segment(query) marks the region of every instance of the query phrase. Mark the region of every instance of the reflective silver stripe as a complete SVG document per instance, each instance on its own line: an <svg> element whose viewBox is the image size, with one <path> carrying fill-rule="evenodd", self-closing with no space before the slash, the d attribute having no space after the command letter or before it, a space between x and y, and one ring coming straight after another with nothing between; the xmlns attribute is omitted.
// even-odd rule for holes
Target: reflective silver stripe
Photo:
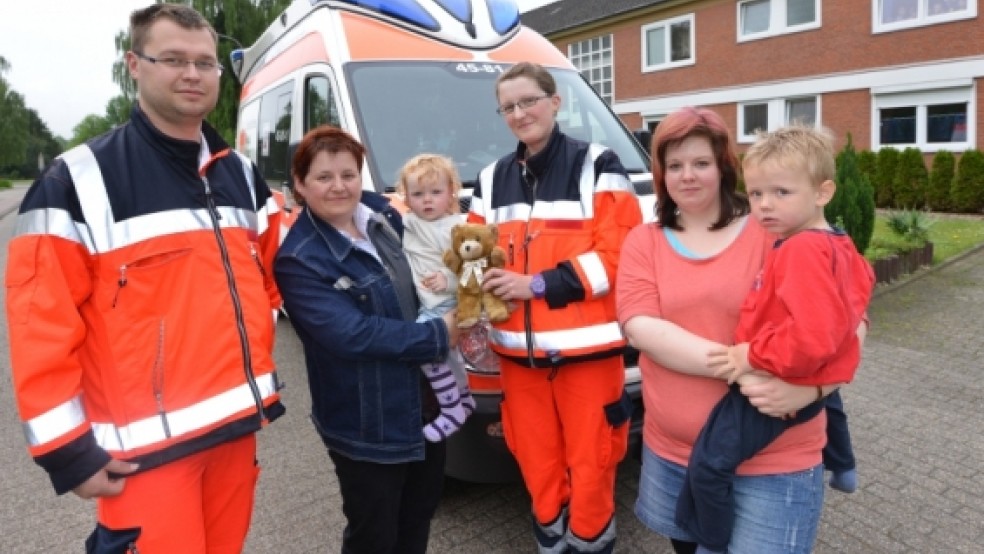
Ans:
<svg viewBox="0 0 984 554"><path fill-rule="evenodd" d="M510 221L520 221L524 222L528 221L533 207L524 203L511 204L513 205L504 206L491 210L486 216L486 223L502 223Z"/></svg>
<svg viewBox="0 0 984 554"><path fill-rule="evenodd" d="M63 153L61 157L66 163L73 180L82 209L85 225L75 225L91 254L103 253L128 246L145 240L168 234L213 229L207 208L173 210L137 216L115 223L111 206L97 162L91 150L85 144ZM255 231L259 226L257 213L239 208L224 206L217 209L220 215L219 225L224 228L241 228ZM249 170L247 180L252 191L252 172ZM59 222L58 229L63 230L64 224Z"/></svg>
<svg viewBox="0 0 984 554"><path fill-rule="evenodd" d="M607 148L597 144L590 144L583 165L580 176L579 188L584 220L593 218L594 204L594 196L596 184L596 176L594 168L594 162Z"/></svg>
<svg viewBox="0 0 984 554"><path fill-rule="evenodd" d="M531 215L531 219L552 220L585 220L591 217L587 214L593 210L587 207L584 202L571 200L541 201L536 202ZM594 203L588 202L588 206Z"/></svg>
<svg viewBox="0 0 984 554"><path fill-rule="evenodd" d="M164 414L172 437L177 437L214 424L233 414L256 406L256 402L248 384L244 384L187 407ZM119 428L111 423L92 423L92 427L97 443L109 452L124 452L151 445L166 439L167 435L160 415L155 415ZM269 398L277 391L272 373L257 378L256 383L262 398Z"/></svg>
<svg viewBox="0 0 984 554"><path fill-rule="evenodd" d="M256 206L256 189L252 161L245 155L237 151L233 150L234 155L238 157L243 166L244 175L245 175L251 199L254 205L256 214L256 226L252 228L255 229L257 235L261 235L265 233L269 226L269 217L273 214L278 213L280 209L272 195L268 197L263 206Z"/></svg>
<svg viewBox="0 0 984 554"><path fill-rule="evenodd" d="M23 423L23 428L27 442L32 447L47 443L70 432L79 426L84 424L86 419L80 396L76 396L50 410Z"/></svg>
<svg viewBox="0 0 984 554"><path fill-rule="evenodd" d="M614 343L622 340L623 336L617 322L610 322L579 328L537 332L533 333L533 342L536 349L545 351L556 350L560 351L576 349L598 347ZM526 332L512 332L494 328L490 336L493 343L508 349L527 350Z"/></svg>
<svg viewBox="0 0 984 554"><path fill-rule="evenodd" d="M256 216L257 220L256 235L263 235L269 227L269 219L273 213L274 214L278 213L280 209L272 194L267 200L263 207L258 210Z"/></svg>
<svg viewBox="0 0 984 554"><path fill-rule="evenodd" d="M592 296L597 297L607 294L610 290L610 285L607 273L599 255L596 252L592 251L577 256L577 261L584 272L588 280L587 286L591 288L592 292Z"/></svg>
<svg viewBox="0 0 984 554"><path fill-rule="evenodd" d="M630 180L624 175L609 173L604 173L599 176L595 190L597 192L623 192L635 194L635 190Z"/></svg>
<svg viewBox="0 0 984 554"><path fill-rule="evenodd" d="M604 552L609 550L613 541L615 541L617 534L615 516L613 515L609 523L601 534L594 539L589 541L578 537L568 528L566 537L566 542L575 552L582 553Z"/></svg>
<svg viewBox="0 0 984 554"><path fill-rule="evenodd" d="M255 210L259 207L256 204L256 193L253 168L251 160L243 154L237 151L233 150L233 154L237 156L243 166L243 169L250 195Z"/></svg>
<svg viewBox="0 0 984 554"><path fill-rule="evenodd" d="M557 518L550 525L546 526L540 524L535 517L533 519L535 527L534 533L537 543L537 554L562 554L570 551L565 536L568 530L568 507L564 506Z"/></svg>
<svg viewBox="0 0 984 554"><path fill-rule="evenodd" d="M103 178L97 162L91 150L85 143L73 148L59 156L65 162L74 182L77 194L82 210L88 236L86 243L93 245L89 252L104 252L108 250L107 238L104 234L96 232L95 229L109 228L113 223L113 216L103 182Z"/></svg>
<svg viewBox="0 0 984 554"><path fill-rule="evenodd" d="M67 211L62 209L49 207L36 209L18 215L14 236L37 234L44 234L51 235L82 244L90 251L95 247L91 242L91 237L85 224L75 222Z"/></svg>
<svg viewBox="0 0 984 554"><path fill-rule="evenodd" d="M482 217L487 224L496 223L496 220L489 219L490 214L487 211L486 206L491 206L492 196L492 179L495 168L498 162L493 162L487 166L480 172L479 179L479 184L481 187L481 198L473 196L471 200L470 211L478 216Z"/></svg>

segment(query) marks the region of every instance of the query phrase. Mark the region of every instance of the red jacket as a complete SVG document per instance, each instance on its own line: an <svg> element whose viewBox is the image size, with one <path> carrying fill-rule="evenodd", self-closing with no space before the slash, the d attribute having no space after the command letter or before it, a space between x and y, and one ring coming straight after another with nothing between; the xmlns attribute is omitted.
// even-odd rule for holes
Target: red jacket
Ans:
<svg viewBox="0 0 984 554"><path fill-rule="evenodd" d="M749 362L754 367L768 371L788 382L803 385L837 384L850 382L860 361L860 346L856 332L869 303L875 277L870 264L859 254L850 238L842 232L811 230L800 232L777 244L767 256L759 277L742 306L736 336L736 343L749 342Z"/></svg>
<svg viewBox="0 0 984 554"><path fill-rule="evenodd" d="M627 233L641 222L641 212L632 185L616 154L603 146L592 145L564 136L556 127L545 150L528 158L524 167L518 161L525 153L525 146L481 171L467 220L498 225L500 245L506 252L506 269L522 274L542 273L547 286L545 299L526 301L505 322L496 325L490 340L495 351L526 367L547 367L585 360L621 356L625 343L615 316L614 280L621 246Z"/></svg>
<svg viewBox="0 0 984 554"><path fill-rule="evenodd" d="M272 356L273 310L281 304L270 270L279 236L279 211L266 185L250 162L232 151L209 126L202 129L211 159L201 163L199 143L175 140L158 132L137 108L128 124L63 154L28 191L19 212L15 239L10 242L6 281L13 376L18 407L32 455L48 472L59 494L80 485L113 457L138 462L142 471L254 431L282 412Z"/></svg>

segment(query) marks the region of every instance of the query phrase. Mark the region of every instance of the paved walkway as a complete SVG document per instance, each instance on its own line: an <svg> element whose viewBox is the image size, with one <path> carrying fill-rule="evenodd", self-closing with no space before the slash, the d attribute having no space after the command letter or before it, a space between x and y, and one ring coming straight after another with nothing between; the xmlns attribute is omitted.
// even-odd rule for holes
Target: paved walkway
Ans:
<svg viewBox="0 0 984 554"><path fill-rule="evenodd" d="M852 496L828 491L816 553L976 553L984 551L984 299L984 251L978 251L896 286L879 288L871 309L873 325L857 379L844 393L858 457L862 488ZM282 554L337 551L343 523L337 489L329 463L306 415L309 405L297 341L287 322L281 322L276 357L288 387L284 392L289 409L286 417L260 434L260 458L264 468L258 491L256 515L246 550L249 554ZM6 338L0 337L0 528L0 553L78 552L93 524L91 505L70 495L56 499L42 472L27 458L10 391L9 352ZM449 482L432 530L431 553L532 553L527 496L520 485L473 485ZM621 467L617 491L620 536L616 553L672 553L667 541L646 531L632 516L639 466L630 459ZM12 216L2 217L19 202L22 189L0 190L0 244L5 245L12 229ZM0 252L0 264L6 265L6 246Z"/></svg>

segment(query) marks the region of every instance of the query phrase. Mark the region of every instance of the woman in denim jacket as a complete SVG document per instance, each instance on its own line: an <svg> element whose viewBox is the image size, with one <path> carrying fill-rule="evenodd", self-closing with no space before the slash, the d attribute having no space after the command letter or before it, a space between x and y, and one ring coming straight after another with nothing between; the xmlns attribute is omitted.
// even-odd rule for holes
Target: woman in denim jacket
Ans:
<svg viewBox="0 0 984 554"><path fill-rule="evenodd" d="M294 197L303 208L278 252L274 268L287 312L303 344L312 402L312 418L334 464L348 524L342 539L342 552L425 553L431 520L439 500L443 479L445 443L425 443L421 427L439 413L438 405L418 366L443 359L458 338L454 312L422 323L415 323L418 305L409 266L401 245L402 226L399 215L386 198L361 188L364 147L343 130L325 126L310 131L297 147L292 167Z"/></svg>

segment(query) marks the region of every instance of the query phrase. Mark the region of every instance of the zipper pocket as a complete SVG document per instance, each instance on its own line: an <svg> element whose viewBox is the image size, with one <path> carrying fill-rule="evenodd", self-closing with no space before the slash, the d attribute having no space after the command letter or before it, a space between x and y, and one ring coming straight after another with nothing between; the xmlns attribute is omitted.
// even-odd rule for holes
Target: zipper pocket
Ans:
<svg viewBox="0 0 984 554"><path fill-rule="evenodd" d="M165 328L165 322L162 318L159 323L159 329L157 347L157 351L152 370L153 392L158 412L165 435L169 439L171 435L164 405L164 350Z"/></svg>
<svg viewBox="0 0 984 554"><path fill-rule="evenodd" d="M247 244L249 244L250 253L262 277L266 278L266 272L261 259L257 251L254 243L251 241Z"/></svg>
<svg viewBox="0 0 984 554"><path fill-rule="evenodd" d="M119 277L117 281L118 286L116 292L113 297L112 308L115 308L121 292L123 288L127 285L127 279L126 274L127 266L128 265L124 264L119 267Z"/></svg>

